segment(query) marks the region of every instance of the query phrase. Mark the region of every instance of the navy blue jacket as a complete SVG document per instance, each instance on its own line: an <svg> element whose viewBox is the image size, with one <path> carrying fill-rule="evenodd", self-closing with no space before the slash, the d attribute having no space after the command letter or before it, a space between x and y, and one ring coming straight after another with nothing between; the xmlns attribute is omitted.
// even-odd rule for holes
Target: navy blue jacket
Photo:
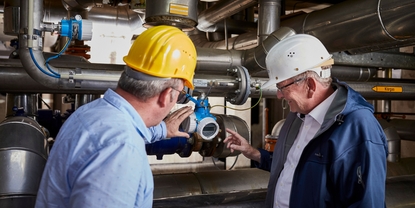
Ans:
<svg viewBox="0 0 415 208"><path fill-rule="evenodd" d="M373 114L373 107L358 93L345 84L334 80L332 85L339 90L325 116L323 124L309 144L304 149L294 174L290 199L290 207L297 208L314 207L318 208L331 207L349 207L376 208L385 207L385 191L387 146L385 134ZM266 202L267 207L273 206L276 183L285 163L288 152L296 137L302 122L295 113L289 113L279 135L272 157L267 151L260 149L261 155L261 162L256 164L258 168L271 171Z"/></svg>

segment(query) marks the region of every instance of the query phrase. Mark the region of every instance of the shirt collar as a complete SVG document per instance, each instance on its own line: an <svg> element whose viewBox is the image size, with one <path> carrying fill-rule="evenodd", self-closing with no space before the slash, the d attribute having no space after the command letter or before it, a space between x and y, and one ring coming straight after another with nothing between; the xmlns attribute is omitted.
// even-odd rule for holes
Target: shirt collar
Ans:
<svg viewBox="0 0 415 208"><path fill-rule="evenodd" d="M321 125L322 125L325 116L334 98L338 91L336 90L327 98L313 109L309 114L312 117Z"/></svg>

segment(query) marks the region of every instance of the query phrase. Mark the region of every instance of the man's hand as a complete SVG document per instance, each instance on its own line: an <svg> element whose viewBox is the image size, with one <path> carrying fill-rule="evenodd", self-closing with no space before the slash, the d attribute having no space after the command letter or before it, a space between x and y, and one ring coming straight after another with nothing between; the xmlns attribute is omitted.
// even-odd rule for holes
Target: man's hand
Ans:
<svg viewBox="0 0 415 208"><path fill-rule="evenodd" d="M251 146L245 138L244 138L236 132L229 129L225 129L229 134L223 142L227 144L227 148L229 148L232 152L236 150L241 152L244 156L250 159L255 161L260 162L260 154L259 150L256 149Z"/></svg>
<svg viewBox="0 0 415 208"><path fill-rule="evenodd" d="M189 134L186 132L180 132L179 129L180 124L188 117L193 113L192 107L190 106L186 106L175 111L169 115L164 119L165 124L166 122L167 134L167 138L178 137L184 137L189 138Z"/></svg>

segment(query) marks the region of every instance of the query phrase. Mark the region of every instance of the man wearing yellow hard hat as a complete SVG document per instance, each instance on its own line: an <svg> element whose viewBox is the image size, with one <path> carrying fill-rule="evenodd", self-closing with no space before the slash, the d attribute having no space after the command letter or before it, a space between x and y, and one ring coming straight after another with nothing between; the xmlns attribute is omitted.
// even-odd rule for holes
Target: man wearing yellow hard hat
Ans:
<svg viewBox="0 0 415 208"><path fill-rule="evenodd" d="M176 111L163 121L175 104L181 91L186 87L193 89L193 77L196 64L196 50L191 40L179 29L169 26L156 26L145 31L137 38L124 58L126 65L115 90L108 89L103 97L81 107L72 114L62 127L56 139L45 168L37 197L36 207L101 207L152 207L154 184L144 145L164 138L175 137L189 137L187 133L178 131L181 122L192 113L191 107L186 107Z"/></svg>

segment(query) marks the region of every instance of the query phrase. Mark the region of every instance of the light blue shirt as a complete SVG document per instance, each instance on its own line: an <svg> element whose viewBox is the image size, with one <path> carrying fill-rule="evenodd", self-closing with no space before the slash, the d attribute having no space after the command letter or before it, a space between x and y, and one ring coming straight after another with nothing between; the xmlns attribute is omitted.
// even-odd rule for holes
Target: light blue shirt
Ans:
<svg viewBox="0 0 415 208"><path fill-rule="evenodd" d="M69 207L79 208L84 207L115 207L141 207L148 208L152 207L154 186L152 173L149 165L145 148L145 144L157 141L166 137L167 130L164 122L157 126L151 128L147 128L137 111L124 99L112 90L108 88L103 97L81 107L72 114L62 127L51 150L42 178L36 201L36 207L41 208L54 207L58 208Z"/></svg>

